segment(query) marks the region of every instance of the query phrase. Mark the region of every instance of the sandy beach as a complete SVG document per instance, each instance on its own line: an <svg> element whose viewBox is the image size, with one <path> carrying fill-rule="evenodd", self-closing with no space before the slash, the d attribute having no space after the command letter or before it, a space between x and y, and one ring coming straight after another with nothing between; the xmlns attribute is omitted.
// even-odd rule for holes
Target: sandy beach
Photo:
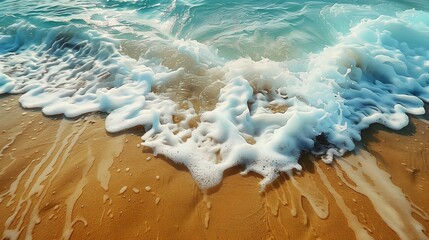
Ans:
<svg viewBox="0 0 429 240"><path fill-rule="evenodd" d="M342 240L346 239L429 240L429 32L429 5L424 0L408 1L215 1L193 0L139 1L131 0L26 1L2 0L0 10L0 240L91 239L240 239Z"/></svg>
<svg viewBox="0 0 429 240"><path fill-rule="evenodd" d="M93 114L74 119L66 119L62 116L46 117L38 110L22 109L18 102L19 95L0 96L0 230L3 239L130 239L404 239L428 239L429 219L429 156L429 115L424 115L422 120L413 118L409 126L397 133L376 125L363 133L363 140L356 153L350 153L331 164L325 164L319 159L304 153L300 161L304 170L289 176L285 173L264 192L260 194L258 182L263 178L255 174L241 176L239 167L229 170L219 186L204 192L200 191L186 168L160 156L154 156L149 149L140 146L143 129L136 128L117 134L108 134L104 127L104 115Z"/></svg>

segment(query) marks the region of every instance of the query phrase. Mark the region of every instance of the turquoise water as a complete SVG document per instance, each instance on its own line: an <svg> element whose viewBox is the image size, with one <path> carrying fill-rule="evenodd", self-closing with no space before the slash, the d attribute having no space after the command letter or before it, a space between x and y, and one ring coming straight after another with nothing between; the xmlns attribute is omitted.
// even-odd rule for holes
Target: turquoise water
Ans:
<svg viewBox="0 0 429 240"><path fill-rule="evenodd" d="M255 60L266 58L279 61L291 58L300 57L311 51L316 52L321 50L324 46L334 44L339 34L347 34L350 28L364 19L374 19L381 15L393 16L397 12L413 8L420 10L428 10L424 1L356 1L310 1L306 2L296 1L72 1L2 1L0 9L1 27L5 28L17 22L32 24L39 28L49 28L59 26L73 26L84 31L95 30L108 35L113 39L131 42L139 47L137 51L133 56L137 56L152 45L154 41L159 45L168 44L162 41L176 39L195 40L217 51L219 56L228 59L234 59L242 57L250 57Z"/></svg>
<svg viewBox="0 0 429 240"><path fill-rule="evenodd" d="M243 165L243 174L252 171L263 175L262 187L276 179L279 173L301 168L298 162L301 152L310 152L328 162L348 151L353 151L362 131L374 123L383 124L393 129L400 129L408 124L408 114L424 114L424 103L429 101L429 11L425 1L310 1L306 2L280 1L18 1L0 1L0 94L7 93L21 94L20 101L24 108L41 108L46 115L64 114L67 118L98 111L109 113L106 122L106 130L116 132L142 124L147 131L142 137L142 144L178 163L186 165L201 188L209 188L220 183L225 170L236 165Z"/></svg>

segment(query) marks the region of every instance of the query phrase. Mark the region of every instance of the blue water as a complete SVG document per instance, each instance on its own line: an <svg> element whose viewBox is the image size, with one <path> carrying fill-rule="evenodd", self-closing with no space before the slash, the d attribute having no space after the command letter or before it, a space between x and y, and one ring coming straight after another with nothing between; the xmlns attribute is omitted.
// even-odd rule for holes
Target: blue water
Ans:
<svg viewBox="0 0 429 240"><path fill-rule="evenodd" d="M256 60L267 58L278 61L302 56L311 51L319 51L325 46L334 44L338 35L347 33L351 27L357 24L363 19L373 19L381 15L393 15L397 12L413 8L419 10L427 10L427 4L423 1L354 1L310 1L306 2L296 1L71 1L2 1L0 8L0 27L5 28L17 22L33 24L39 28L49 28L57 26L73 25L84 31L91 29L110 35L112 39L129 40L145 49L155 41L178 39L195 40L217 50L219 55L228 59L233 59L241 57L250 57ZM329 12L332 6L341 10L335 13Z"/></svg>
<svg viewBox="0 0 429 240"><path fill-rule="evenodd" d="M105 129L114 132L141 125L146 129L142 144L178 163L186 165L201 188L208 188L220 183L224 170L236 165L242 165L245 173L252 171L263 175L262 187L276 179L279 173L301 168L298 162L301 152L310 152L328 162L337 156L353 150L362 130L377 122L393 129L400 129L408 124L408 114L424 114L424 103L429 101L429 12L426 1L307 1L109 1L28 1L0 0L0 93L21 94L20 101L24 108L41 108L46 115L64 114L68 118L99 111L108 113Z"/></svg>

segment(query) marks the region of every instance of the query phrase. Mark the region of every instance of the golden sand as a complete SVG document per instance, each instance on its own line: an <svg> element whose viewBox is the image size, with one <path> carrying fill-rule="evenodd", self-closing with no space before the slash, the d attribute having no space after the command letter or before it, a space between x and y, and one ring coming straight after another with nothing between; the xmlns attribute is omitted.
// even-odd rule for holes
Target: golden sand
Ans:
<svg viewBox="0 0 429 240"><path fill-rule="evenodd" d="M240 176L240 167L228 170L221 185L206 192L200 191L185 168L159 156L155 157L149 150L139 146L143 129L135 129L115 135L105 133L103 115L89 115L76 119L65 119L61 117L45 117L37 110L23 110L19 105L17 96L0 97L0 230L3 238L64 239L354 239L358 238L389 239L428 237L429 221L429 162L429 124L415 118L405 130L393 133L377 125L363 134L363 144L359 153L351 154L331 165L326 164L308 155L301 157L303 171L290 177L284 174L263 193L258 193L261 177L254 174ZM419 230L419 223L426 231Z"/></svg>

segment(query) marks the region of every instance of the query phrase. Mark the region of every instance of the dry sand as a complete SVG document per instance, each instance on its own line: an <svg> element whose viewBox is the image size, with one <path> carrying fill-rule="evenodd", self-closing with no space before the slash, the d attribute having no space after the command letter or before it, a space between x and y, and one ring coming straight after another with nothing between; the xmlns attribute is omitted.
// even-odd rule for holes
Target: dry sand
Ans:
<svg viewBox="0 0 429 240"><path fill-rule="evenodd" d="M45 117L37 110L22 110L17 102L18 96L0 97L0 231L5 239L17 237L21 239L31 236L35 239L281 239L354 239L358 238L391 239L407 238L412 239L426 238L429 227L428 215L429 211L429 153L429 124L415 118L405 130L393 133L377 125L363 134L363 146L358 154L351 154L331 165L326 164L308 155L300 158L305 170L290 177L284 174L263 193L258 193L260 177L254 174L243 176L239 175L240 167L227 171L221 185L204 193L200 191L185 168L159 156L155 158L149 150L139 146L143 129L135 129L115 135L105 133L103 115L89 115L76 119L65 119L61 117Z"/></svg>

